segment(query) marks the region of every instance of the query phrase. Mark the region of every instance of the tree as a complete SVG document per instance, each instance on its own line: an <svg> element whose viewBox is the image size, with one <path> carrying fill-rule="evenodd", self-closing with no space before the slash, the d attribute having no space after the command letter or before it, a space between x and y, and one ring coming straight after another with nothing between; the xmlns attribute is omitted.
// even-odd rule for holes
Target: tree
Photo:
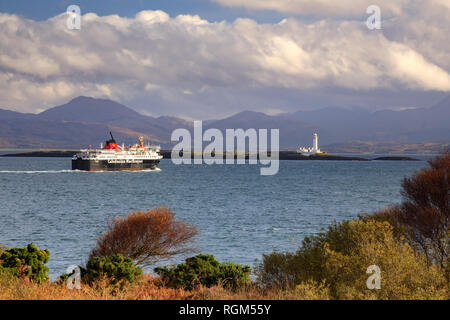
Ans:
<svg viewBox="0 0 450 320"><path fill-rule="evenodd" d="M402 186L402 193L404 200L400 207L397 209L396 216L399 223L404 225L412 243L426 255L429 263L434 263L443 268L449 268L449 238L450 198L450 153L446 151L443 155L429 161L430 168L426 169L414 174L411 178L404 179Z"/></svg>
<svg viewBox="0 0 450 320"><path fill-rule="evenodd" d="M193 250L186 245L192 241L197 232L195 227L184 222L174 220L174 214L166 207L156 208L145 212L140 211L131 213L127 217L114 219L109 223L107 231L99 237L96 248L91 252L90 257L110 256L119 254L132 259L139 265L154 263L163 258L167 258L171 256L192 251Z"/></svg>
<svg viewBox="0 0 450 320"><path fill-rule="evenodd" d="M441 268L446 272L447 278L450 282L449 248L450 248L449 230L450 202L450 177L449 173L450 165L450 154L446 152L441 155L429 161L430 167L414 174L409 178L405 178L402 184L402 192L403 199L402 203L379 211L371 215L360 216L365 220L373 219L379 221L387 221L393 226L397 238L403 236L414 249L417 253L425 255L428 264L434 264Z"/></svg>

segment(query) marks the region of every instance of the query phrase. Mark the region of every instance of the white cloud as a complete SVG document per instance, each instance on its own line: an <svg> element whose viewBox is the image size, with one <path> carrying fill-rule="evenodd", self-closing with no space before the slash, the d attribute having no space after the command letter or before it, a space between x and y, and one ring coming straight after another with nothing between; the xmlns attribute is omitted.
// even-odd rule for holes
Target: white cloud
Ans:
<svg viewBox="0 0 450 320"><path fill-rule="evenodd" d="M409 82L411 86L426 90L435 90L450 91L450 76L447 72L435 65L428 62L418 53L402 45L398 45L391 48L392 68L392 73L398 77L402 77Z"/></svg>
<svg viewBox="0 0 450 320"><path fill-rule="evenodd" d="M235 7L242 7L253 10L268 10L280 12L289 15L310 15L326 17L334 16L343 17L360 17L366 15L366 9L371 5L376 5L380 7L384 15L391 16L400 14L413 0L327 0L211 0L224 6ZM443 2L446 0L434 0Z"/></svg>
<svg viewBox="0 0 450 320"><path fill-rule="evenodd" d="M431 0L427 1L414 1L404 14L384 23L385 34L387 38L393 41L402 43L415 50L427 58L432 63L446 70L450 70L450 61L449 57L450 47L449 35L450 25L450 1L446 0Z"/></svg>
<svg viewBox="0 0 450 320"><path fill-rule="evenodd" d="M169 21L170 19L169 15L162 11L157 10L159 11L143 11L139 12L136 16L136 21L138 21L149 25L159 23L164 23Z"/></svg>
<svg viewBox="0 0 450 320"><path fill-rule="evenodd" d="M111 98L125 103L132 102L140 108L158 108L147 112L163 114L176 111L178 115L205 115L205 109L210 110L210 115L223 110L225 105L241 104L240 97L255 95L254 101L260 101L255 90L269 91L274 88L297 92L303 90L327 91L331 88L356 92L372 90L404 91L413 90L450 91L450 69L448 35L443 31L449 28L448 10L443 6L418 4L407 13L389 21L381 31L369 31L363 21L325 20L306 23L297 18L286 19L277 24L261 24L249 19L238 19L233 22L207 22L198 16L182 15L172 18L162 11L142 11L133 18L126 18L115 15L103 17L90 13L83 16L81 30L67 30L66 25L67 15L63 14L45 21L37 22L13 15L0 14L0 107L14 107L23 111L35 111L43 107L65 102L74 96L83 95ZM304 3L307 8L309 1L279 1L280 5ZM390 9L393 13L404 9L401 1ZM281 109L279 105L265 105L265 109ZM341 6L351 6L349 1L340 1ZM317 5L329 5L330 1L319 1Z"/></svg>

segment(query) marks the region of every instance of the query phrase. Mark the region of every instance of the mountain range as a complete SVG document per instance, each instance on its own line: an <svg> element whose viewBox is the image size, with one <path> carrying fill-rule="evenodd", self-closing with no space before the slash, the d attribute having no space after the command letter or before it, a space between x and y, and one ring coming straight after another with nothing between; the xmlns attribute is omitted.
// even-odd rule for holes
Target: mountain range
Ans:
<svg viewBox="0 0 450 320"><path fill-rule="evenodd" d="M179 118L169 117L162 117L156 118L139 114L132 109L111 100L97 99L86 97L78 97L63 105L49 109L39 114L26 114L0 109L0 148L46 148L57 149L85 147L89 145L98 145L109 137L109 132L112 131L118 141L128 144L134 144L139 136L143 136L147 140L166 146L169 145L171 132L177 128L192 128L192 123Z"/></svg>
<svg viewBox="0 0 450 320"><path fill-rule="evenodd" d="M321 145L345 143L350 141L407 143L442 142L450 142L450 96L429 108L422 108L399 111L384 110L375 112L337 108L328 108L311 111L301 111L273 116L258 112L246 111L234 115L225 119L204 121L204 131L211 127L223 130L229 128L256 129L265 128L280 129L280 148L285 149L294 149L301 145L309 146L312 142L312 134L318 132ZM107 138L111 130L117 140L126 144L134 143L140 135L154 143L161 144L164 149L173 146L170 140L171 134L176 128L185 128L191 131L194 123L180 118L163 116L158 118L143 115L128 107L110 100L78 97L63 105L51 108L39 114L29 114L0 109L0 148L61 149L79 148L99 144Z"/></svg>

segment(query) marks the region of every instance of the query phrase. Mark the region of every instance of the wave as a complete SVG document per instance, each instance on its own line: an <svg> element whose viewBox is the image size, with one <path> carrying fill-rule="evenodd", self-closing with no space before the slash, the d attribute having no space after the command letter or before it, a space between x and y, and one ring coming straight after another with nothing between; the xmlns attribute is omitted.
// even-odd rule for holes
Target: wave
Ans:
<svg viewBox="0 0 450 320"><path fill-rule="evenodd" d="M110 173L108 174L117 173L140 173L155 172L159 172L163 171L159 168L157 168L155 169L134 170L128 170L112 171L108 170L102 171L91 171L91 172L79 170L74 170L74 172L78 172L95 173Z"/></svg>
<svg viewBox="0 0 450 320"><path fill-rule="evenodd" d="M0 174L36 174L55 173L66 173L75 172L77 171L69 170L55 170L37 171L31 171L20 170L16 171L6 170L2 170L1 169Z"/></svg>
<svg viewBox="0 0 450 320"><path fill-rule="evenodd" d="M158 172L163 171L159 168L155 168L157 169L149 170L134 170L112 171L99 171L91 172L79 170L54 170L36 171L28 170L30 171L22 170L13 171L11 170L0 170L0 174L44 174L71 173L111 173L130 172L134 173L145 172Z"/></svg>
<svg viewBox="0 0 450 320"><path fill-rule="evenodd" d="M163 171L159 168L156 168L152 170L142 170L141 172L159 172ZM135 172L139 172L140 171L133 171Z"/></svg>

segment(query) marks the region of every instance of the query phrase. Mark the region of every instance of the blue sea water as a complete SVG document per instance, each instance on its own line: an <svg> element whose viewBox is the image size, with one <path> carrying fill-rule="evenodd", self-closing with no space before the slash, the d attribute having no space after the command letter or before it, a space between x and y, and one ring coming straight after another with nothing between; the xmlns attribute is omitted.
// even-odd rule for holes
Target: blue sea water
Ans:
<svg viewBox="0 0 450 320"><path fill-rule="evenodd" d="M260 176L259 166L249 165L186 165L176 166L169 160L162 160L159 171L149 172L108 172L92 173L71 171L70 158L0 158L0 243L8 247L22 247L33 241L39 248L47 248L51 251L50 272L53 279L64 272L71 265L84 263L98 236L104 231L109 220L118 216L124 216L134 210L146 210L156 206L166 206L174 210L176 217L196 226L200 234L194 239L197 252L213 254L220 261L230 261L252 265L264 254L274 250L295 251L305 236L317 233L334 221L350 219L365 211L370 212L401 201L400 186L402 179L427 166L427 162L389 161L358 162L354 161L280 161L280 172L274 176ZM164 264L178 262L187 257L179 257L173 260L160 262Z"/></svg>

